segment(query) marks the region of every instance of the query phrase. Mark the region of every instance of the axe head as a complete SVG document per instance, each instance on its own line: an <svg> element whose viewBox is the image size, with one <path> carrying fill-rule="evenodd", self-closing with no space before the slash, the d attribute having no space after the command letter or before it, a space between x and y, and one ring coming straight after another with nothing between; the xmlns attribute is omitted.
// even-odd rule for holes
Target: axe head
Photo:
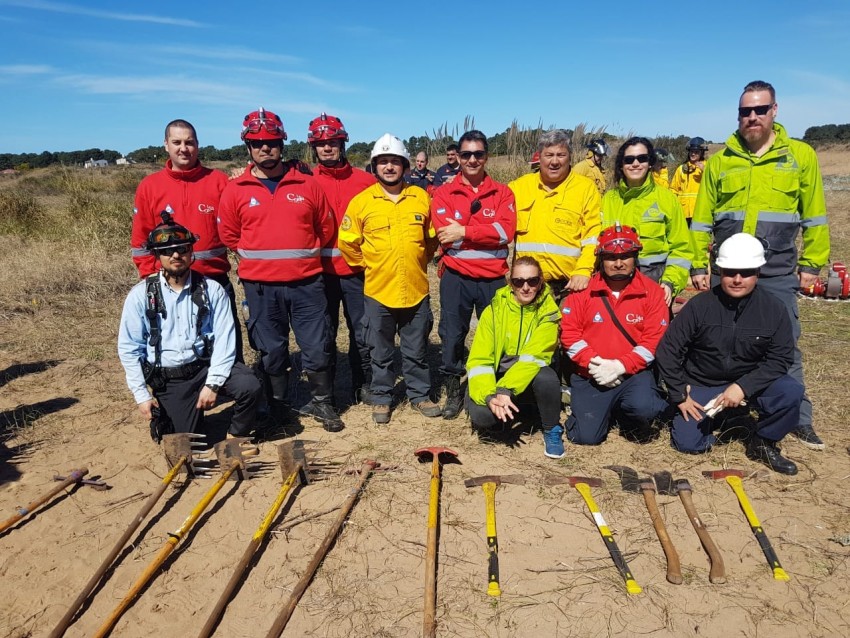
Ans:
<svg viewBox="0 0 850 638"><path fill-rule="evenodd" d="M464 485L469 488L477 486L481 486L487 483L493 483L497 486L503 483L507 483L524 485L526 480L524 476L520 475L490 475L488 476L484 476L471 478L464 480Z"/></svg>
<svg viewBox="0 0 850 638"><path fill-rule="evenodd" d="M679 491L673 482L672 475L669 471L660 471L653 474L653 477L659 494L675 496Z"/></svg>
<svg viewBox="0 0 850 638"><path fill-rule="evenodd" d="M450 448L439 446L432 446L418 449L414 451L420 462L425 462L429 460L438 459L443 463L447 463L454 462L459 463L458 458L458 453Z"/></svg>
<svg viewBox="0 0 850 638"><path fill-rule="evenodd" d="M691 485L687 479L677 479L675 482L675 488L676 492L686 491L691 492L693 491Z"/></svg>
<svg viewBox="0 0 850 638"><path fill-rule="evenodd" d="M603 484L602 480L598 478L594 478L579 476L573 476L567 477L563 476L549 475L543 482L548 485L567 484L574 488L577 484L585 484L591 487L598 487Z"/></svg>
<svg viewBox="0 0 850 638"><path fill-rule="evenodd" d="M716 470L711 470L703 471L702 475L707 478L716 480L719 479L724 479L729 476L735 476L741 478L744 476L743 471L735 469L720 469Z"/></svg>
<svg viewBox="0 0 850 638"><path fill-rule="evenodd" d="M616 465L609 465L604 467L617 473L620 478L622 489L627 492L638 493L641 491L641 482L636 471L632 468L626 466Z"/></svg>
<svg viewBox="0 0 850 638"><path fill-rule="evenodd" d="M251 457L259 455L259 448L255 445L251 443L251 439L247 437L238 437L227 439L216 444L214 448L219 464L220 471L225 472L235 464L237 465L237 471L231 474L231 480L242 479L248 479L252 477L252 473L248 466L248 462L245 457Z"/></svg>

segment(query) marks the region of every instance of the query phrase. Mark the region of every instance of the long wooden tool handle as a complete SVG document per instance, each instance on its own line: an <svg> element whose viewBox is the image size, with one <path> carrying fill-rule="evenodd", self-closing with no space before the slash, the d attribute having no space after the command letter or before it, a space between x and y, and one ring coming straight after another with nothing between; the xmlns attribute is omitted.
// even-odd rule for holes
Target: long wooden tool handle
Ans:
<svg viewBox="0 0 850 638"><path fill-rule="evenodd" d="M498 485L494 482L488 482L481 485L485 496L486 526L488 553L488 585L487 594L494 597L500 596L501 592L499 578L499 564L496 519L495 496Z"/></svg>
<svg viewBox="0 0 850 638"><path fill-rule="evenodd" d="M709 558L710 564L709 581L714 584L724 584L726 581L725 568L721 553L714 542L697 513L692 500L692 494L690 490L684 490L680 488L679 495L688 516L699 538L701 543Z"/></svg>
<svg viewBox="0 0 850 638"><path fill-rule="evenodd" d="M357 486L352 489L341 510L304 573L295 586L287 601L267 634L265 638L279 638L286 626L300 599L313 578L319 566L335 540L369 477L378 463L370 460L363 463L360 469L361 478Z"/></svg>
<svg viewBox="0 0 850 638"><path fill-rule="evenodd" d="M52 631L47 638L61 638L73 619L76 613L100 581L124 547L132 535L147 516L188 459L184 456L180 458L162 480L159 487L147 500L130 525L122 535L91 578Z"/></svg>
<svg viewBox="0 0 850 638"><path fill-rule="evenodd" d="M732 488L736 495L754 534L773 572L774 580L790 581L790 578L781 565L776 554L771 545L745 493L741 479L736 476L727 476L726 480Z"/></svg>
<svg viewBox="0 0 850 638"><path fill-rule="evenodd" d="M0 524L0 534L42 505L64 489L80 481L90 471L86 468L82 468L78 470L73 470L69 473L68 477L47 493L25 507L19 507L15 515Z"/></svg>
<svg viewBox="0 0 850 638"><path fill-rule="evenodd" d="M178 530L170 534L168 538L154 559L148 566L96 633L94 638L102 638L108 634L136 597L151 579L173 551L183 536L190 530L193 525L239 465L238 463L233 463L229 469L221 476L198 503Z"/></svg>
<svg viewBox="0 0 850 638"><path fill-rule="evenodd" d="M667 570L666 577L667 581L673 584L682 584L683 580L679 557L677 552L667 532L666 527L660 513L653 490L642 490L643 496L652 522L658 538L664 551L667 563Z"/></svg>
<svg viewBox="0 0 850 638"><path fill-rule="evenodd" d="M289 475L283 484L278 494L252 538L215 606L199 634L199 638L207 638L212 635L231 598L243 575L271 525L281 508L287 496L299 475L299 469Z"/></svg>
<svg viewBox="0 0 850 638"><path fill-rule="evenodd" d="M428 638L436 636L436 592L438 533L440 484L440 466L439 455L435 454L432 463L432 468L430 484L427 545L426 558L426 574L423 621L423 637Z"/></svg>
<svg viewBox="0 0 850 638"><path fill-rule="evenodd" d="M637 594L641 593L642 589L632 575L626 561L618 547L600 511L591 495L590 488L586 483L576 483L575 488L583 497L591 513L599 531L606 543L606 545L614 563L624 580L629 594Z"/></svg>

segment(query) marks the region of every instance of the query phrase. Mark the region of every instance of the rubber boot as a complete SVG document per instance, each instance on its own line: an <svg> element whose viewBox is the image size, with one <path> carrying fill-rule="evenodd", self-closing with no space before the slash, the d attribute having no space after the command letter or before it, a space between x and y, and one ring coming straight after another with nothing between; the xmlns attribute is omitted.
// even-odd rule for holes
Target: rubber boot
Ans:
<svg viewBox="0 0 850 638"><path fill-rule="evenodd" d="M284 426L291 420L291 412L288 400L289 378L289 373L285 372L278 375L273 375L266 373L263 374L264 386L269 407L269 414L275 425Z"/></svg>
<svg viewBox="0 0 850 638"><path fill-rule="evenodd" d="M307 372L306 374L312 398L310 402L301 410L302 414L311 416L321 422L325 430L331 432L338 432L344 428L344 424L332 406L332 384L330 374L328 370L317 372Z"/></svg>
<svg viewBox="0 0 850 638"><path fill-rule="evenodd" d="M370 378L371 374L366 374L361 371L354 370L352 373L352 388L354 396L354 403L371 404L371 400L370 387L371 383Z"/></svg>
<svg viewBox="0 0 850 638"><path fill-rule="evenodd" d="M445 386L446 392L446 398L442 413L443 418L449 420L456 418L463 408L463 390L460 377L454 376L450 376L446 378Z"/></svg>

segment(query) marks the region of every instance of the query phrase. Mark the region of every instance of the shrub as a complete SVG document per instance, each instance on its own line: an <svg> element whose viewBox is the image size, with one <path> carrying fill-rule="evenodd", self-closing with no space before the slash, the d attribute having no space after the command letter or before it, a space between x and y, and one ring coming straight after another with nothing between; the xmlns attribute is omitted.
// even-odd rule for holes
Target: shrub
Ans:
<svg viewBox="0 0 850 638"><path fill-rule="evenodd" d="M30 237L38 235L44 227L47 218L44 206L30 193L20 188L11 188L0 191L0 234L25 236Z"/></svg>

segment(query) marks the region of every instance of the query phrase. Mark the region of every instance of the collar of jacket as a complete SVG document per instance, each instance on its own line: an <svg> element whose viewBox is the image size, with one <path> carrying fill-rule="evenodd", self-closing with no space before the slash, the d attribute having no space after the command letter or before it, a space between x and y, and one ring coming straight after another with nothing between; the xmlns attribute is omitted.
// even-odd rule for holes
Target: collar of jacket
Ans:
<svg viewBox="0 0 850 638"><path fill-rule="evenodd" d="M628 186L625 180L621 179L618 185L618 192L623 200L627 201L638 198L654 190L655 184L652 178L651 171L648 171L646 177L641 185L634 187Z"/></svg>
<svg viewBox="0 0 850 638"><path fill-rule="evenodd" d="M370 192L371 196L376 199L384 199L388 201L392 201L388 195L386 194L380 181L376 181L374 184L362 192ZM396 203L409 196L415 196L415 191L410 189L415 189L426 195L425 191L417 186L416 186L403 182L403 187L396 201Z"/></svg>
<svg viewBox="0 0 850 638"><path fill-rule="evenodd" d="M198 162L196 166L186 171L178 171L173 169L173 164L169 158L166 162L165 169L168 175L175 180L184 181L194 181L206 173L208 169L207 169Z"/></svg>
<svg viewBox="0 0 850 638"><path fill-rule="evenodd" d="M338 180L342 180L350 177L353 171L349 162L345 161L343 165L336 167L327 167L319 163L313 170L319 175L328 176Z"/></svg>
<svg viewBox="0 0 850 638"><path fill-rule="evenodd" d="M542 288L535 300L525 306L521 306L514 295L511 286L507 285L497 290L491 302L494 306L494 310L507 306L516 309L523 307L532 310L536 310L545 304L547 299L551 299L557 310L557 305L547 283Z"/></svg>
<svg viewBox="0 0 850 638"><path fill-rule="evenodd" d="M449 185L451 194L466 194L471 195L472 199L485 197L496 190L494 181L490 177L485 171L485 176L478 188L477 192L472 189L471 185L467 184L461 172L460 179L456 179Z"/></svg>
<svg viewBox="0 0 850 638"><path fill-rule="evenodd" d="M631 297L646 296L647 292L646 288L647 284L647 278L636 269L633 277L621 292L621 297ZM592 276L589 284L590 294L598 296L602 295L613 296L610 288L604 278L601 272L597 272Z"/></svg>
<svg viewBox="0 0 850 638"><path fill-rule="evenodd" d="M288 168L279 181L279 184L290 183L305 183L307 176L299 171L292 165L288 165ZM250 184L260 182L259 178L255 177L252 172L255 164L250 162L243 173L238 177L233 180L240 184ZM287 164L288 160L282 163Z"/></svg>
<svg viewBox="0 0 850 638"><path fill-rule="evenodd" d="M715 295L723 306L725 308L735 311L736 318L739 317L744 310L749 304L752 297L757 294L758 288L758 284L750 294L742 298L734 298L727 295L722 289L721 285L717 284L712 290Z"/></svg>
<svg viewBox="0 0 850 638"><path fill-rule="evenodd" d="M790 139L785 128L780 124L774 121L773 128L775 138L770 148L760 157L755 159L755 161L761 161L768 157L772 157L777 150L788 147ZM754 157L747 147L739 132L737 130L726 140L726 145L728 150L735 154L749 159Z"/></svg>

